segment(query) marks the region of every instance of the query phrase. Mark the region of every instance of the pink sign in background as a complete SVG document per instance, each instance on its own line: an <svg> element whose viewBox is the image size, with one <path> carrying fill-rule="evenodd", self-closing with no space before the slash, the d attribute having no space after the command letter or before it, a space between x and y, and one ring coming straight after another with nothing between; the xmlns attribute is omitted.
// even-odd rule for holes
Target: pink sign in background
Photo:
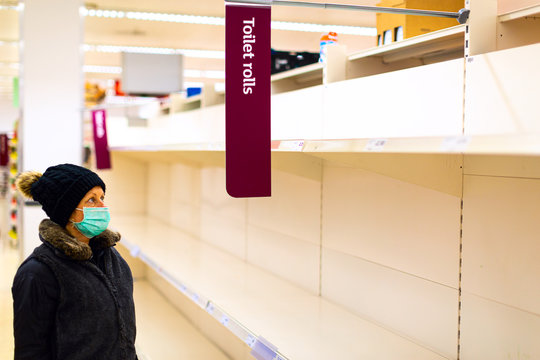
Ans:
<svg viewBox="0 0 540 360"><path fill-rule="evenodd" d="M94 140L94 145L96 161L96 169L111 169L111 163L109 150L107 137L106 122L106 110L102 109L92 111L93 136Z"/></svg>
<svg viewBox="0 0 540 360"><path fill-rule="evenodd" d="M270 82L271 62L270 37L271 6L226 4L226 52L225 56L226 86L226 189L230 196L237 197L265 197L271 195L271 86Z"/></svg>
<svg viewBox="0 0 540 360"><path fill-rule="evenodd" d="M0 166L7 166L9 162L9 155L8 138L7 134L0 134Z"/></svg>

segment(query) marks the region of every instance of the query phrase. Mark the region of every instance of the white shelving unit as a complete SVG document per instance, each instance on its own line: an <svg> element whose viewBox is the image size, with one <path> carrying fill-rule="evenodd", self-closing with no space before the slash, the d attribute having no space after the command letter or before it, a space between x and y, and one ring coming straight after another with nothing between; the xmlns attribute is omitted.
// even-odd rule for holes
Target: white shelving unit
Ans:
<svg viewBox="0 0 540 360"><path fill-rule="evenodd" d="M254 266L241 261L233 256L204 243L181 231L158 221L144 217L130 217L114 216L113 226L123 231L122 243L133 255L138 257L174 285L177 289L202 308L249 346L253 348L260 347L258 334L271 341L273 354L267 359L297 359L360 358L377 353L379 359L386 359L396 355L417 359L443 359L443 357L339 307L334 304L295 286Z"/></svg>
<svg viewBox="0 0 540 360"><path fill-rule="evenodd" d="M331 82L388 72L463 57L465 25L456 26L381 46L371 48L350 54L345 54L338 50L329 54L329 62L330 73L337 71L340 75L328 76ZM273 93L278 93L323 84L323 71L325 67L321 62L271 75ZM345 66L345 71L339 71Z"/></svg>
<svg viewBox="0 0 540 360"><path fill-rule="evenodd" d="M540 5L534 5L529 7L515 10L498 16L498 21L501 22L505 22L523 18L530 17L540 17Z"/></svg>
<svg viewBox="0 0 540 360"><path fill-rule="evenodd" d="M318 78L322 79L322 71L323 67L322 63L315 63L308 65L293 69L280 73L275 74L271 76L271 81L275 82L283 79L295 77L299 78L305 76L313 75Z"/></svg>
<svg viewBox="0 0 540 360"><path fill-rule="evenodd" d="M148 128L131 129L110 118L109 141L118 170L105 175L114 209L113 224L124 235L122 244L182 294L253 350L265 352L264 359L475 359L485 354L494 359L519 351L531 358L540 357L540 348L533 339L540 331L540 288L538 283L537 227L529 214L539 215L535 200L540 198L540 129L534 92L540 79L535 60L540 53L540 38L526 46L476 54L463 59L463 43L479 31L476 23L459 26L347 56L345 79L273 95L272 122L273 199L234 200L224 196L224 106L217 105L149 121ZM296 80L322 82L323 67L318 64L272 76L272 82L291 90ZM495 24L536 13L537 5L523 15L491 15ZM507 204L513 214L504 214L501 204Z"/></svg>
<svg viewBox="0 0 540 360"><path fill-rule="evenodd" d="M421 58L429 56L438 55L459 51L463 52L464 42L464 35L466 26L464 24L436 31L373 48L357 52L348 56L348 61L353 61L370 57L381 57L383 63L389 63L409 58Z"/></svg>

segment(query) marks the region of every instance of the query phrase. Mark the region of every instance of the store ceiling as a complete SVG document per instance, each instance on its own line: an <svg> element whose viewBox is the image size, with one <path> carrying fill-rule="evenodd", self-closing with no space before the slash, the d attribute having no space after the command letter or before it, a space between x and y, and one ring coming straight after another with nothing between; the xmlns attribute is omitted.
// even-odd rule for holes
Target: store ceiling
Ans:
<svg viewBox="0 0 540 360"><path fill-rule="evenodd" d="M84 42L88 44L157 47L224 51L224 26L216 25L201 25L125 19L110 19L87 16L84 20L85 24ZM85 2L86 9L124 10L220 17L224 17L225 7L223 0L154 0L150 2L146 0L95 0ZM272 6L272 20L277 21L339 25L375 27L376 15L372 13L353 11L318 9L301 7ZM272 49L288 51L307 51L318 52L320 33L295 31L272 30ZM18 52L16 44L0 44L0 82L19 73L15 65L19 60ZM19 37L19 15L17 10L0 10L0 41L16 41ZM108 53L86 52L84 65L120 66L121 56L117 53ZM186 58L185 67L194 70L224 70L224 59ZM374 37L340 34L340 43L346 45L349 52L374 46ZM342 4L375 5L381 0L338 0ZM17 4L11 0L0 0L0 6ZM111 77L111 75L87 74L87 77ZM326 2L321 0L311 0L311 2ZM188 79L192 81L199 81L202 79Z"/></svg>
<svg viewBox="0 0 540 360"><path fill-rule="evenodd" d="M225 13L224 0L154 0L150 3L145 0L91 0L84 3L89 8L94 7L104 9L118 9L186 14L223 17ZM329 24L340 24L362 26L375 26L375 16L369 13L349 11L316 9L301 7L279 6L274 5L272 9L272 20L299 22L305 22ZM320 3L330 2L344 4L369 5L376 5L381 0L338 0L334 1L312 0L299 0Z"/></svg>

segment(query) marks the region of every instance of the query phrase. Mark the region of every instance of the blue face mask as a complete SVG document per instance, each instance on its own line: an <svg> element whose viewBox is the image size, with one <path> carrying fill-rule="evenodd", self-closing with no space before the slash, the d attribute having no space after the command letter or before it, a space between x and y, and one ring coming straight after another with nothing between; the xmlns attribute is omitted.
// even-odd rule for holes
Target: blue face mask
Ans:
<svg viewBox="0 0 540 360"><path fill-rule="evenodd" d="M91 238L100 234L105 230L106 230L110 221L110 215L108 207L85 207L82 209L77 208L77 210L83 211L84 217L81 222L73 222L74 226L86 237Z"/></svg>

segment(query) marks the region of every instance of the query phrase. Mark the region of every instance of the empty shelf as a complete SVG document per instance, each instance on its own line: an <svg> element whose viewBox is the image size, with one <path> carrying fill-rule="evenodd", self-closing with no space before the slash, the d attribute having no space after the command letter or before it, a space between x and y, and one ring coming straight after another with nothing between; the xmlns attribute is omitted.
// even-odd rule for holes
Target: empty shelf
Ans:
<svg viewBox="0 0 540 360"><path fill-rule="evenodd" d="M373 48L360 51L349 56L347 60L352 61L370 57L381 57L384 63L389 63L409 58L420 58L435 54L439 55L446 52L452 52L464 48L464 42L465 24L452 27L436 31Z"/></svg>
<svg viewBox="0 0 540 360"><path fill-rule="evenodd" d="M311 77L314 75L322 79L322 75L323 63L315 63L312 64L296 68L279 73L275 74L271 76L271 82L287 79L297 78L298 79L309 76Z"/></svg>
<svg viewBox="0 0 540 360"><path fill-rule="evenodd" d="M535 5L529 7L516 10L503 14L499 15L498 19L500 23L501 22L505 22L522 18L531 17L539 17L540 15L540 5Z"/></svg>
<svg viewBox="0 0 540 360"><path fill-rule="evenodd" d="M264 337L266 346L276 352L274 359L314 359L357 359L361 358L378 359L403 358L426 359L444 359L436 353L358 316L330 302L207 244L161 222L141 216L122 216L114 215L113 226L123 234L122 244L128 248L133 256L139 257L200 306L204 308L230 330L250 346L256 346Z"/></svg>
<svg viewBox="0 0 540 360"><path fill-rule="evenodd" d="M161 295L146 281L136 281L134 285L134 298L136 310L137 327L137 347L140 359L155 360L172 360L181 359L204 360L210 359L217 360L230 360L220 350L207 339L182 315Z"/></svg>

